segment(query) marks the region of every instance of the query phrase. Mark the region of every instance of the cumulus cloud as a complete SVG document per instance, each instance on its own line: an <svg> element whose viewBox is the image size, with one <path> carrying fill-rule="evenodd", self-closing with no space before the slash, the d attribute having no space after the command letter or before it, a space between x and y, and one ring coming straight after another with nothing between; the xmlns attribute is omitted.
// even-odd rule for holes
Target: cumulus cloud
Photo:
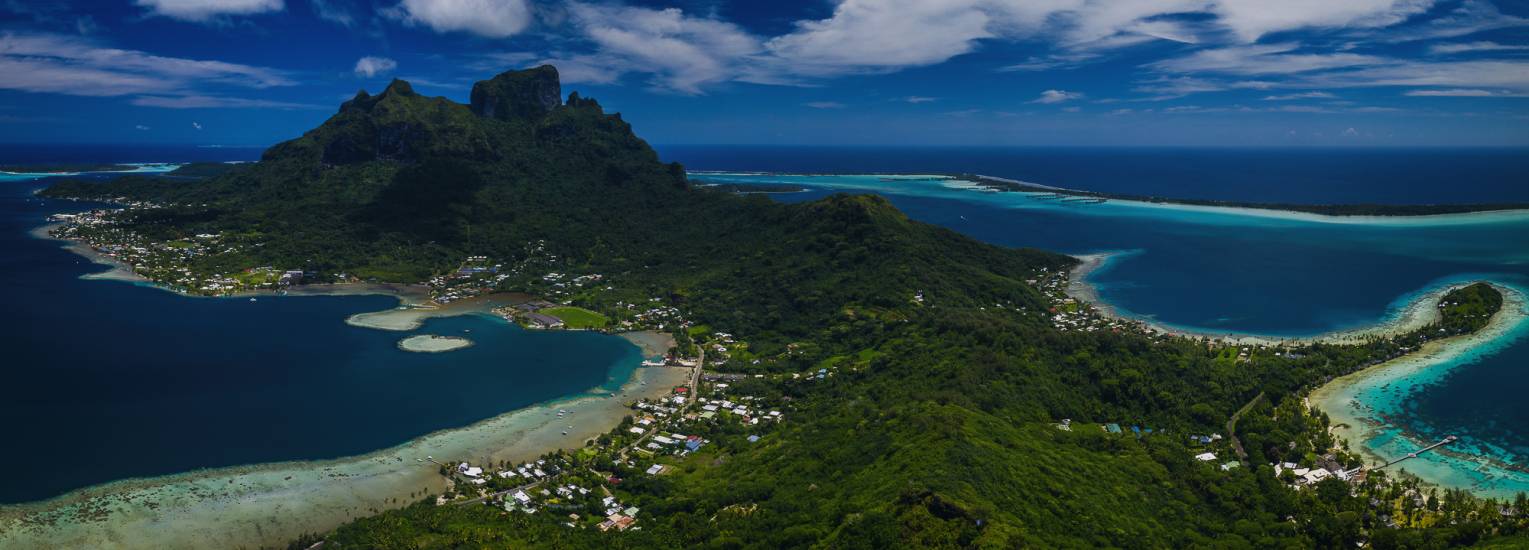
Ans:
<svg viewBox="0 0 1529 550"><path fill-rule="evenodd" d="M146 8L153 14L187 21L202 22L226 15L249 15L284 10L283 0L135 0L136 5Z"/></svg>
<svg viewBox="0 0 1529 550"><path fill-rule="evenodd" d="M811 74L835 74L848 71L878 70L935 64L974 50L977 40L994 37L989 28L993 18L980 2L907 0L844 0L828 19L798 22L796 31L769 40L766 45L771 54Z"/></svg>
<svg viewBox="0 0 1529 550"><path fill-rule="evenodd" d="M490 38L503 38L520 33L529 26L533 18L532 9L526 0L404 0L387 13L408 23L426 26L438 32L466 32Z"/></svg>
<svg viewBox="0 0 1529 550"><path fill-rule="evenodd" d="M1282 31L1318 27L1349 27L1368 28L1385 27L1400 23L1415 15L1426 12L1434 4L1434 0L1282 0L1276 4L1271 4L1266 0L1215 0L1210 10L1218 16L1218 20L1240 38L1249 42L1255 41L1267 34Z"/></svg>
<svg viewBox="0 0 1529 550"><path fill-rule="evenodd" d="M594 54L567 56L550 60L559 66L560 72L569 67L574 81L611 82L628 72L652 74L651 84L656 88L690 94L700 94L704 85L731 80L769 82L774 80L753 57L762 49L758 39L735 25L714 19L686 16L682 10L673 8L660 10L632 7L575 3L570 5L571 24L597 48Z"/></svg>
<svg viewBox="0 0 1529 550"><path fill-rule="evenodd" d="M359 59L356 63L353 70L356 75L361 77L370 78L382 74L386 74L391 72L397 68L397 64L394 60L387 58L371 56L367 56Z"/></svg>
<svg viewBox="0 0 1529 550"><path fill-rule="evenodd" d="M1031 101L1030 103L1045 104L1054 104L1082 98L1082 93L1053 89L1043 91L1037 99Z"/></svg>

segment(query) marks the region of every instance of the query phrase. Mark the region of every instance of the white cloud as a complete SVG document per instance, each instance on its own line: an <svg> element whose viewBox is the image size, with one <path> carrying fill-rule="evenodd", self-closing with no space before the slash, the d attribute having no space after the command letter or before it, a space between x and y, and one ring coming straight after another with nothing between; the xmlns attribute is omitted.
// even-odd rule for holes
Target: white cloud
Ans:
<svg viewBox="0 0 1529 550"><path fill-rule="evenodd" d="M1338 96L1328 92L1314 91L1312 92L1293 93L1289 94L1272 95L1262 98L1266 101L1285 101L1307 99L1333 99Z"/></svg>
<svg viewBox="0 0 1529 550"><path fill-rule="evenodd" d="M1073 53L1053 54L1042 57L1032 56L1019 63L1003 66L996 69L1000 72L1040 71L1075 68L1101 57L1099 53L1085 52L1083 53Z"/></svg>
<svg viewBox="0 0 1529 550"><path fill-rule="evenodd" d="M1391 36L1385 38L1390 41L1399 42L1458 37L1496 29L1529 26L1529 18L1514 16L1503 14L1488 0L1466 0L1457 7L1444 15L1427 21L1421 24L1400 30Z"/></svg>
<svg viewBox="0 0 1529 550"><path fill-rule="evenodd" d="M1186 56L1150 63L1148 67L1168 72L1181 73L1210 72L1243 75L1268 75L1291 74L1332 69L1369 66L1387 63L1387 59L1375 56L1349 53L1291 53L1300 49L1301 45L1293 43L1278 43L1227 47L1201 50Z"/></svg>
<svg viewBox="0 0 1529 550"><path fill-rule="evenodd" d="M1456 88L1499 88L1518 93L1529 93L1529 61L1480 60L1457 62L1406 62L1323 75L1313 75L1305 80L1312 87L1349 87L1394 86Z"/></svg>
<svg viewBox="0 0 1529 550"><path fill-rule="evenodd" d="M342 0L310 0L311 7L315 15L321 19L339 24L345 27L351 27L356 23L356 19L352 12Z"/></svg>
<svg viewBox="0 0 1529 550"><path fill-rule="evenodd" d="M198 122L193 121L191 124L193 128L199 131L203 129L203 126Z"/></svg>
<svg viewBox="0 0 1529 550"><path fill-rule="evenodd" d="M139 94L185 95L198 88L209 86L228 86L258 89L296 84L285 73L273 69L222 62L158 56L139 51L100 47L86 39L61 35L0 33L0 73L7 76L0 80L0 89L4 89L83 96L115 96Z"/></svg>
<svg viewBox="0 0 1529 550"><path fill-rule="evenodd" d="M249 15L282 10L284 6L283 0L135 0L136 5L147 8L154 14L181 20L201 22L225 15Z"/></svg>
<svg viewBox="0 0 1529 550"><path fill-rule="evenodd" d="M1074 92L1052 89L1041 92L1040 97L1029 103L1048 104L1054 104L1082 98L1083 94L1078 92Z"/></svg>
<svg viewBox="0 0 1529 550"><path fill-rule="evenodd" d="M777 78L758 67L758 60L752 58L762 49L759 40L735 25L717 20L686 16L681 10L673 8L660 10L631 7L574 3L569 6L572 23L598 49L594 55L568 57L559 68L572 64L575 80L611 82L628 71L652 74L652 84L657 88L691 94L701 93L702 86L730 80L773 82Z"/></svg>
<svg viewBox="0 0 1529 550"><path fill-rule="evenodd" d="M437 32L467 32L490 38L503 38L520 33L528 27L533 18L532 9L526 0L404 0L387 13L408 23L424 25Z"/></svg>
<svg viewBox="0 0 1529 550"><path fill-rule="evenodd" d="M1504 44L1488 41L1478 41L1474 42L1441 44L1434 45L1428 50L1432 53L1445 55L1472 52L1529 50L1529 45L1516 45Z"/></svg>
<svg viewBox="0 0 1529 550"><path fill-rule="evenodd" d="M140 131L147 131L151 129L150 127L145 125L140 124L135 126L135 130L136 129Z"/></svg>
<svg viewBox="0 0 1529 550"><path fill-rule="evenodd" d="M807 74L835 74L858 71L876 71L940 63L973 50L978 40L995 36L988 28L993 19L978 0L929 1L925 0L844 0L829 19L798 22L795 32L771 39L765 45L771 54Z"/></svg>
<svg viewBox="0 0 1529 550"><path fill-rule="evenodd" d="M934 97L916 96L907 96L902 100L909 103L917 104L922 103L933 102L939 99Z"/></svg>
<svg viewBox="0 0 1529 550"><path fill-rule="evenodd" d="M1282 0L1275 6L1264 0L836 0L828 17L799 21L781 36L760 36L712 15L689 14L677 8L662 9L576 1L552 8L533 7L529 0L388 0L400 2L387 11L392 18L446 32L459 31L500 38L522 32L536 19L559 30L549 50L516 55L515 65L533 59L556 64L566 81L612 85L628 75L645 75L652 88L694 95L727 81L797 86L844 75L884 73L941 63L979 50L993 42L1022 42L1050 45L1020 62L1001 67L998 71L1037 71L1068 68L1113 58L1116 50L1143 43L1169 41L1187 45L1191 53L1144 66L1155 74L1139 87L1161 99L1197 92L1242 88L1297 87L1286 82L1270 83L1271 77L1303 82L1338 73L1406 65L1408 61L1349 51L1354 48L1314 39L1307 46L1287 39L1269 44L1264 37L1284 31L1318 29L1351 44L1397 39L1404 34L1437 36L1506 24L1492 19L1517 21L1480 0L1462 0L1455 10L1431 10L1439 0ZM313 0L316 11L341 0Z"/></svg>
<svg viewBox="0 0 1529 550"><path fill-rule="evenodd" d="M1227 27L1237 36L1247 42L1255 41L1266 34L1282 31L1318 27L1332 28L1341 27L1373 28L1390 26L1427 11L1435 0L1281 0L1272 4L1267 0L1216 0L1209 10L1219 16L1219 22Z"/></svg>
<svg viewBox="0 0 1529 550"><path fill-rule="evenodd" d="M397 64L394 60L387 58L371 56L367 56L359 59L356 63L353 70L356 75L361 77L370 78L380 74L387 74L397 68Z"/></svg>
<svg viewBox="0 0 1529 550"><path fill-rule="evenodd" d="M839 102L823 101L819 101L815 102L809 102L805 104L806 106L817 109L841 109L846 107L846 105Z"/></svg>
<svg viewBox="0 0 1529 550"><path fill-rule="evenodd" d="M199 95L166 96L152 95L134 97L129 103L139 106L178 109L217 108L263 108L288 110L309 109L328 109L329 107L307 104L260 99Z"/></svg>
<svg viewBox="0 0 1529 550"><path fill-rule="evenodd" d="M1344 130L1340 135L1347 137L1355 137L1359 135L1359 132L1355 128L1351 127Z"/></svg>
<svg viewBox="0 0 1529 550"><path fill-rule="evenodd" d="M1433 89L1411 90L1407 91L1402 95L1417 97L1523 97L1527 94L1520 93L1516 94L1511 92L1463 88L1457 88L1453 89Z"/></svg>

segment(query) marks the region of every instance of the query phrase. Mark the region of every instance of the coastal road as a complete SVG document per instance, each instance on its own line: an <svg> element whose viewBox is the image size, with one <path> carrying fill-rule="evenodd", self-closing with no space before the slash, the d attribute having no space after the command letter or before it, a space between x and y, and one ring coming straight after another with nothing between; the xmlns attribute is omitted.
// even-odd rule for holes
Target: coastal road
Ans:
<svg viewBox="0 0 1529 550"><path fill-rule="evenodd" d="M677 411L676 416L682 416L693 406L696 401L697 385L704 369L705 357L705 347L701 346L696 366L692 367L692 371L689 378L688 391L688 396L684 405ZM656 432L658 427L650 429L635 441L622 449L618 455L621 460L625 460L630 451L636 448Z"/></svg>
<svg viewBox="0 0 1529 550"><path fill-rule="evenodd" d="M1245 450L1235 432L1237 423L1241 416L1250 410L1266 397L1262 391L1249 402L1233 414L1226 424L1226 429L1228 433L1228 437L1239 460L1246 460L1247 456Z"/></svg>

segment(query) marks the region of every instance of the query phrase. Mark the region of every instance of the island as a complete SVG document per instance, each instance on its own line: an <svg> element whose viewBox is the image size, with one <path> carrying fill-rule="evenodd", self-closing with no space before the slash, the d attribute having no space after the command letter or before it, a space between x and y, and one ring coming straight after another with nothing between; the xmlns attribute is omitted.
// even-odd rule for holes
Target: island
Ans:
<svg viewBox="0 0 1529 550"><path fill-rule="evenodd" d="M237 495L200 497L199 480L174 479L174 501L114 487L0 514L0 546L202 546L383 547L1136 547L1382 547L1513 544L1529 526L1529 502L1437 487L1375 464L1334 436L1332 418L1305 400L1322 383L1407 355L1431 341L1483 330L1504 302L1495 286L1473 283L1446 290L1436 316L1415 330L1352 342L1239 342L1162 331L1102 312L1067 292L1078 258L1041 250L995 246L909 217L880 196L838 194L791 204L692 185L682 165L662 162L621 116L576 93L564 97L555 67L503 73L473 86L468 105L420 94L398 79L377 95L359 92L318 128L269 149L259 163L183 185L145 179L59 184L43 196L114 201L119 205L65 221L54 233L131 263L141 277L191 295L296 290L310 284L403 284L427 288L431 309L516 291L527 299L490 310L547 329L645 330L664 335L614 406L546 404L512 415L545 444L507 447L506 417L355 459L251 469L258 481L220 473L208 483L238 487ZM397 328L418 312L406 307L387 321Z"/></svg>

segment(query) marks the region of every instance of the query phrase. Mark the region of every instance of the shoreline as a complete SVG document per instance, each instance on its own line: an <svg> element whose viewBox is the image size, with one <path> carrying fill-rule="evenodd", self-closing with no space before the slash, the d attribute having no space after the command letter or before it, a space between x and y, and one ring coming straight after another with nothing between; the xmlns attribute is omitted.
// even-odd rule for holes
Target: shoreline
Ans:
<svg viewBox="0 0 1529 550"><path fill-rule="evenodd" d="M29 235L35 238L62 243L61 248L80 256L93 263L108 267L105 271L80 275L79 279L117 281L155 289L190 298L240 298L278 296L330 296L385 295L397 297L403 305L423 304L430 301L429 290L426 286L414 284L386 283L320 283L291 286L286 289L263 289L249 290L214 296L184 293L155 282L134 272L128 265L114 258L102 254L84 243L52 236L49 232L63 223L48 223L28 231Z"/></svg>
<svg viewBox="0 0 1529 550"><path fill-rule="evenodd" d="M1503 305L1486 326L1476 332L1427 342L1417 351L1328 381L1310 392L1307 397L1309 406L1325 412L1331 420L1330 432L1349 449L1357 452L1368 462L1380 462L1399 457L1433 443L1393 425L1382 417L1389 411L1378 411L1374 404L1365 402L1363 392L1395 386L1409 387L1441 377L1462 364L1460 360L1502 338L1512 337L1515 330L1522 330L1529 321L1529 300L1519 288L1493 284L1504 296ZM1395 468L1429 485L1467 490L1480 496L1508 499L1529 486L1529 471L1522 465L1504 463L1495 457L1454 450L1457 444L1399 464ZM1472 479L1469 472L1480 472L1483 468L1499 472L1483 479ZM1516 487L1501 486L1516 482Z"/></svg>
<svg viewBox="0 0 1529 550"><path fill-rule="evenodd" d="M630 411L627 404L642 398L658 398L688 381L688 368L638 368L617 392L593 388L583 394L552 400L502 414L465 427L437 431L396 446L362 455L329 460L284 462L202 470L159 477L122 480L87 488L39 502L0 505L0 547L55 548L96 547L143 548L178 548L280 546L305 533L330 531L344 522L413 503L429 493L440 493L446 484L427 455L446 460L527 462L555 450L578 448L617 425ZM559 409L569 411L563 418L555 415Z"/></svg>
<svg viewBox="0 0 1529 550"><path fill-rule="evenodd" d="M132 548L280 547L306 533L329 531L348 521L412 503L447 486L431 459L524 462L558 450L579 448L618 425L631 411L628 404L644 398L655 399L668 395L672 387L688 383L690 369L636 366L614 391L608 382L577 393L517 408L466 426L439 430L366 454L331 459L275 462L197 470L155 477L122 479L79 489L46 500L0 505L0 547L51 548L105 547ZM345 283L291 286L286 296L389 295L400 300L397 308L353 315L348 324L378 330L413 330L427 318L486 313L497 303L530 300L531 296L519 293L488 294L441 305L430 300L428 289L422 285ZM64 242L63 248L111 269L81 278L119 280L199 299L279 295L277 290L255 290L224 296L187 295L147 281L114 259L98 254L87 246L46 234L55 224L49 224L30 230L33 237ZM642 331L616 334L639 348L645 357L662 354L673 344L671 335Z"/></svg>
<svg viewBox="0 0 1529 550"><path fill-rule="evenodd" d="M1065 294L1094 308L1105 318L1135 323L1161 334L1198 339L1209 339L1233 345L1276 346L1302 346L1320 343L1331 344L1353 344L1376 338L1392 337L1415 331L1439 321L1441 316L1437 308L1438 301L1450 291L1467 286L1475 281L1461 281L1433 285L1414 292L1404 305L1388 309L1386 316L1372 323L1305 336L1288 336L1230 332L1214 332L1170 325L1156 320L1122 312L1115 306L1100 297L1097 287L1087 279L1092 275L1110 266L1112 261L1135 254L1136 250L1071 255L1080 261L1070 272Z"/></svg>

